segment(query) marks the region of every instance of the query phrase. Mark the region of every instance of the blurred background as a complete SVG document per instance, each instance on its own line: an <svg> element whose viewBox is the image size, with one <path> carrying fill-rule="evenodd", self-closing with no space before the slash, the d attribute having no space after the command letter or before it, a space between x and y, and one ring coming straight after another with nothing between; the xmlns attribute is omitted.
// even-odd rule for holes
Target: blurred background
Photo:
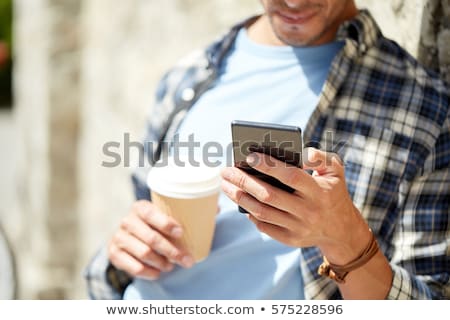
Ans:
<svg viewBox="0 0 450 320"><path fill-rule="evenodd" d="M105 243L133 201L129 176L131 169L124 166L104 168L101 161L107 161L102 151L103 144L110 141L123 143L124 133L130 133L130 140L141 141L145 122L151 110L155 85L166 69L191 50L202 47L222 33L235 22L262 10L258 0L131 0L122 1L102 0L0 0L0 299L87 299L82 271L96 250ZM385 34L397 41L425 63L439 71L449 80L450 66L450 0L357 0L358 6L370 8Z"/></svg>

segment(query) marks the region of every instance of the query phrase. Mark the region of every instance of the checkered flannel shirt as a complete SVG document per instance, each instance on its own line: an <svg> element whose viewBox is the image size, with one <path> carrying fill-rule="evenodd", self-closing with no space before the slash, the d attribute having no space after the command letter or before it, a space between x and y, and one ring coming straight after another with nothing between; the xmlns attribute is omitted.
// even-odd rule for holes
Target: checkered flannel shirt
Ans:
<svg viewBox="0 0 450 320"><path fill-rule="evenodd" d="M368 11L362 9L356 18L343 24L339 29L337 39L345 41L345 45L333 62L318 104L304 131L304 140L308 145L338 153L344 161L348 190L355 204L375 234L380 247L389 261L394 275L388 299L450 299L450 236L449 213L450 191L450 140L449 89L437 75L423 67L396 43L385 38ZM218 68L232 45L238 31L246 22L234 26L229 33L203 51L196 52L171 70L164 76L157 89L155 106L152 110L145 141L152 141L145 146L149 164L137 169L133 177L137 199L149 199L149 191L145 185L145 177L149 168L164 150L161 142L171 138L189 109L218 76ZM131 279L124 273L117 270L108 263L106 248L102 248L87 267L85 273L90 297L96 299L120 299L125 288ZM335 282L316 273L322 261L321 253L316 247L301 249L301 265L306 299L340 299L341 295Z"/></svg>

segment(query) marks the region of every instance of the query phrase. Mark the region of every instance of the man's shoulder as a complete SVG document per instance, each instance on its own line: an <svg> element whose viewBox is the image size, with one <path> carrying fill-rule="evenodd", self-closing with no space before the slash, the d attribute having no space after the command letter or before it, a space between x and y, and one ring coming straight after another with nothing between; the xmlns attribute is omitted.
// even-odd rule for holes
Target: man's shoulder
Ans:
<svg viewBox="0 0 450 320"><path fill-rule="evenodd" d="M431 127L435 128L437 133L444 124L449 115L450 95L449 85L442 79L438 73L424 65L405 49L393 40L381 36L367 52L360 61L362 69L360 73L367 81L363 97L370 102L377 104L385 112L392 113L392 121L401 127L404 120L399 119L398 113L417 119L416 125L427 131Z"/></svg>
<svg viewBox="0 0 450 320"><path fill-rule="evenodd" d="M423 64L415 57L404 48L396 42L390 39L381 36L374 47L374 52L370 53L377 61L378 69L384 70L385 73L399 76L403 81L407 81L416 86L416 89L424 90L425 95L431 94L434 95L438 94L448 101L449 97L449 84L444 81L437 72Z"/></svg>
<svg viewBox="0 0 450 320"><path fill-rule="evenodd" d="M197 94L197 88L217 75L222 61L232 47L238 31L248 19L237 24L227 31L219 36L204 47L193 50L181 58L170 68L166 72L159 83L157 90L157 102L162 100L166 96L174 96L177 98L177 92L181 92L181 96L178 97L184 100L191 101ZM182 93L184 90L185 94Z"/></svg>
<svg viewBox="0 0 450 320"><path fill-rule="evenodd" d="M239 31L242 27L258 18L258 16L251 16L236 23L227 30L220 34L208 44L202 48L195 49L184 56L175 63L173 68L168 71L175 71L196 68L204 69L205 68L218 68L222 60L231 49L235 39Z"/></svg>
<svg viewBox="0 0 450 320"><path fill-rule="evenodd" d="M166 72L161 82L176 83L185 80L196 82L204 79L203 73L208 69L213 69L216 67L213 63L214 57L222 55L222 44L228 36L228 33L223 35L201 48L194 49L184 55L173 64ZM190 75L187 78L186 75Z"/></svg>
<svg viewBox="0 0 450 320"><path fill-rule="evenodd" d="M345 24L340 30L340 37L357 41L358 52L362 52L363 59L359 60L362 67L375 74L375 78L379 77L384 79L403 82L406 81L414 83L417 89L425 88L429 89L433 89L444 96L448 96L448 86L438 73L427 67L420 62L403 47L396 42L384 36L381 30L368 10L361 10L359 15L353 20Z"/></svg>
<svg viewBox="0 0 450 320"><path fill-rule="evenodd" d="M205 48L198 48L191 51L183 56L178 60L176 62L172 68L173 69L186 69L194 67L206 67L208 66L207 49Z"/></svg>

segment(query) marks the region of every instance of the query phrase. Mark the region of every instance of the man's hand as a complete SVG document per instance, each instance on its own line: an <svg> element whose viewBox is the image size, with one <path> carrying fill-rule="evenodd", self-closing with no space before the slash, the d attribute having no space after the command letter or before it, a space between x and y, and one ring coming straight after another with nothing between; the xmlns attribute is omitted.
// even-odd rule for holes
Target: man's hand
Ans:
<svg viewBox="0 0 450 320"><path fill-rule="evenodd" d="M161 272L168 272L172 270L175 263L187 268L191 267L194 263L193 259L185 249L177 247L173 244L173 240L181 238L183 231L179 224L172 218L162 213L149 201L139 201L134 203L129 213L123 220L119 228L115 233L112 238L109 245L109 258L112 264L117 268L126 272L134 277L141 277L151 279L156 279L160 277Z"/></svg>
<svg viewBox="0 0 450 320"><path fill-rule="evenodd" d="M276 178L296 190L291 194L268 184L236 168L227 168L222 171L224 181L222 186L224 191L231 199L250 213L249 218L257 227L260 231L285 244L296 247L304 247L317 246L332 264L345 264L357 257L370 240L370 234L369 227L353 204L347 190L342 162L336 154L325 153L315 149L309 148L304 150L308 160L304 164L304 168L313 170L312 176L303 170L296 167L290 166L267 155L253 153L247 158L247 162L255 169Z"/></svg>

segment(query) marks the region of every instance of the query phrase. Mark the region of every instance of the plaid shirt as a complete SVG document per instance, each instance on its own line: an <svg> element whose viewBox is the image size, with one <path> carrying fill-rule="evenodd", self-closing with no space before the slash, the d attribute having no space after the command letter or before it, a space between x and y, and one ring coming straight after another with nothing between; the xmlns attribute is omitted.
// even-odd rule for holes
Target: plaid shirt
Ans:
<svg viewBox="0 0 450 320"><path fill-rule="evenodd" d="M356 18L343 24L339 29L337 39L345 41L345 46L334 60L318 104L304 131L304 140L308 145L338 153L344 161L348 190L355 204L375 234L380 247L390 262L394 277L387 299L450 299L450 234L449 213L450 191L450 139L449 90L437 75L419 65L417 61L395 43L384 37L369 12L362 10ZM146 140L153 142L146 151L150 165L138 168L133 177L137 199L149 199L149 191L145 185L145 177L151 164L164 152L161 142L171 138L189 109L217 77L219 66L245 22L234 26L227 35L203 51L197 52L183 61L164 76L157 90L156 104L150 117ZM85 272L90 296L97 299L119 299L131 278L109 265L105 247L92 260ZM335 282L316 273L323 257L317 247L302 249L301 268L305 284L305 296L309 299L340 299L341 295Z"/></svg>

